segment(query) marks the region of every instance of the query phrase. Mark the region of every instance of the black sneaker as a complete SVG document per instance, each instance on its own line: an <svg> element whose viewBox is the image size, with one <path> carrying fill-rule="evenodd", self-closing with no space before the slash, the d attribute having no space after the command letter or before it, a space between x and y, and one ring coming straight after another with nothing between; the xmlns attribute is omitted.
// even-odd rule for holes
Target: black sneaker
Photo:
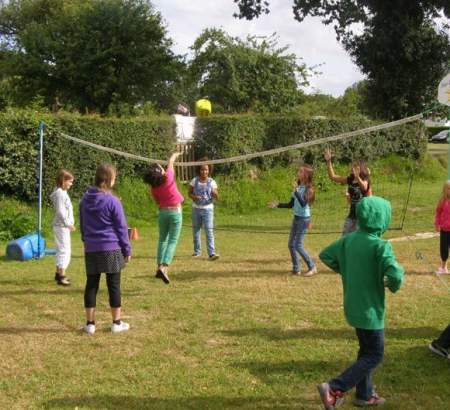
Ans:
<svg viewBox="0 0 450 410"><path fill-rule="evenodd" d="M70 286L70 279L63 275L61 275L57 273L55 273L55 280L58 285L65 286Z"/></svg>
<svg viewBox="0 0 450 410"><path fill-rule="evenodd" d="M170 282L168 275L160 269L158 269L155 275L155 277L161 279L164 283L169 284Z"/></svg>
<svg viewBox="0 0 450 410"><path fill-rule="evenodd" d="M436 341L434 341L427 347L434 353L440 356L447 358L449 358L449 353L448 349L446 349L437 344Z"/></svg>

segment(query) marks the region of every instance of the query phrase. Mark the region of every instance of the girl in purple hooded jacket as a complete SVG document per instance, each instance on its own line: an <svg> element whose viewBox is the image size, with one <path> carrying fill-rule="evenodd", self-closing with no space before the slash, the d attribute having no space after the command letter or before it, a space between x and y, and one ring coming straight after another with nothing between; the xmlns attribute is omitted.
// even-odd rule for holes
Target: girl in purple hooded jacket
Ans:
<svg viewBox="0 0 450 410"><path fill-rule="evenodd" d="M96 296L98 291L101 273L105 273L113 322L111 326L112 334L129 330L129 324L121 321L121 293L120 286L121 272L126 262L130 262L131 254L131 248L128 236L128 228L122 205L119 199L112 194L111 190L115 183L116 171L111 164L102 164L97 169L95 177L95 186L88 189L83 196L79 206L80 218L80 229L85 251L85 261L87 277L84 300L86 315L86 324L83 331L92 336L95 332L95 318Z"/></svg>

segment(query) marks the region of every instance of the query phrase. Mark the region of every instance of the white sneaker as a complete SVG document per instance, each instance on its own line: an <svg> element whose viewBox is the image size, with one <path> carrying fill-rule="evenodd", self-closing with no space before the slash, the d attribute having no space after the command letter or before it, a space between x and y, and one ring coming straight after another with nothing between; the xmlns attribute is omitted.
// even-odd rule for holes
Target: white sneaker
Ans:
<svg viewBox="0 0 450 410"><path fill-rule="evenodd" d="M313 276L313 275L317 273L317 269L314 265L314 267L303 274L302 276L307 277Z"/></svg>
<svg viewBox="0 0 450 410"><path fill-rule="evenodd" d="M131 326L127 323L122 321L120 322L122 323L118 324L113 323L111 326L111 332L114 333L118 333L126 331L128 331L130 327Z"/></svg>
<svg viewBox="0 0 450 410"><path fill-rule="evenodd" d="M83 329L87 334L92 336L95 332L96 328L94 324L87 324L89 325L85 325Z"/></svg>

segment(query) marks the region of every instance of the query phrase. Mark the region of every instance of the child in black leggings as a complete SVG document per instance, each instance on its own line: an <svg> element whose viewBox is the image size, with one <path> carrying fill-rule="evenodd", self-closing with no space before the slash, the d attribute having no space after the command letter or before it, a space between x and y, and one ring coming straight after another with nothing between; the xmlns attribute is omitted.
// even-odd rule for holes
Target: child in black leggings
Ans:
<svg viewBox="0 0 450 410"><path fill-rule="evenodd" d="M83 330L90 335L95 334L95 317L96 297L98 290L101 273L105 273L113 322L111 326L111 332L117 333L129 330L129 324L121 321L121 293L120 289L121 271L131 257L131 249L128 234L128 228L122 205L119 199L111 194L111 190L115 182L116 172L114 166L107 164L102 164L97 168L94 187L89 188L84 195L80 203L80 228L85 250L85 261L87 277L84 300L86 315L86 324Z"/></svg>
<svg viewBox="0 0 450 410"><path fill-rule="evenodd" d="M450 238L450 180L445 182L443 188L441 197L436 207L435 220L435 227L438 232L440 232L440 248L441 264L439 268L437 269L436 274L448 274L447 263L449 254Z"/></svg>
<svg viewBox="0 0 450 410"><path fill-rule="evenodd" d="M440 250L441 264L435 274L448 274L447 262L449 254L450 240L450 179L444 183L441 197L436 208L435 219L435 224L436 230L440 232ZM429 346L430 350L443 357L450 359L450 323L445 330L440 335L437 339L433 340Z"/></svg>

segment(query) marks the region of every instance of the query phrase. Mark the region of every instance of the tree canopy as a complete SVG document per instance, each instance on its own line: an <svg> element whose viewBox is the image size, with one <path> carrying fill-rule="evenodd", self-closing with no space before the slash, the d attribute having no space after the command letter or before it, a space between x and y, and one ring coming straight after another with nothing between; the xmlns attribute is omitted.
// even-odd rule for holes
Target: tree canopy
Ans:
<svg viewBox="0 0 450 410"><path fill-rule="evenodd" d="M268 111L279 112L294 106L300 102L303 94L300 90L300 85L306 85L309 71L304 64L298 64L296 55L288 53L287 47L278 47L276 36L264 37L248 37L244 40L227 35L223 30L215 29L207 29L196 39L192 48L194 55L190 65L191 76L200 96L207 95L226 112L235 112L250 111L261 112Z"/></svg>
<svg viewBox="0 0 450 410"><path fill-rule="evenodd" d="M153 8L150 2L143 0L10 0L0 2L0 31L1 47L0 62L4 79L8 79L11 89L15 91L18 102L25 103L37 95L42 96L48 105L54 104L69 105L81 111L92 110L105 112L110 105L118 101L133 104L151 100L157 104L168 104L172 85L176 81L181 62L170 50L171 42L162 23L160 15Z"/></svg>
<svg viewBox="0 0 450 410"><path fill-rule="evenodd" d="M448 34L434 24L434 19L443 16L450 17L450 2L446 0L393 0L389 1L377 0L345 0L339 1L293 0L293 17L301 23L307 16L321 17L324 24L333 24L337 36L360 69L367 77L367 100L372 108L373 115L386 118L397 118L420 111L435 96L437 84L449 67L450 59L450 48ZM234 0L240 11L234 15L240 18L252 19L270 11L270 0ZM360 23L363 28L362 33L356 32L353 23Z"/></svg>

